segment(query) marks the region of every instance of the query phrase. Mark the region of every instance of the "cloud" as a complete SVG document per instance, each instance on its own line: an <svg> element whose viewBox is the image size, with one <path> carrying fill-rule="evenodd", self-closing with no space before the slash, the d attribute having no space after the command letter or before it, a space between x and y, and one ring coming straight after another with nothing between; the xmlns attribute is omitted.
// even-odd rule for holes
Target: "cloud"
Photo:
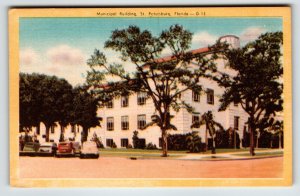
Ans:
<svg viewBox="0 0 300 196"><path fill-rule="evenodd" d="M192 43L196 45L198 48L201 47L208 47L206 46L211 45L215 43L218 38L218 36L207 33L209 32L203 31L201 32L195 33L193 37Z"/></svg>
<svg viewBox="0 0 300 196"><path fill-rule="evenodd" d="M60 46L53 47L49 49L48 50L46 53L47 58L48 58L50 63L57 66L64 66L81 65L85 63L85 56L81 50L76 48L73 48L67 45L58 45Z"/></svg>
<svg viewBox="0 0 300 196"><path fill-rule="evenodd" d="M37 63L39 59L39 57L37 53L32 49L31 48L27 48L20 51L20 65L33 65Z"/></svg>
<svg viewBox="0 0 300 196"><path fill-rule="evenodd" d="M242 43L246 43L252 41L253 41L257 38L263 33L266 32L266 29L262 27L250 27L246 29L241 33L240 38L240 39Z"/></svg>

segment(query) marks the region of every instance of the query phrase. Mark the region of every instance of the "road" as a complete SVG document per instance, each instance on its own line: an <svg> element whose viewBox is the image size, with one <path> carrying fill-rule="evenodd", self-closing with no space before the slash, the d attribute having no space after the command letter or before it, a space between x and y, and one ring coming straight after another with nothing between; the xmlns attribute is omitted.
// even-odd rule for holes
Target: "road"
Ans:
<svg viewBox="0 0 300 196"><path fill-rule="evenodd" d="M281 178L283 174L283 157L265 158L261 159L243 160L208 161L190 160L179 160L169 159L165 160L161 159L141 159L133 160L123 157L101 157L98 159L61 158L48 157L20 157L20 166L19 170L21 178Z"/></svg>

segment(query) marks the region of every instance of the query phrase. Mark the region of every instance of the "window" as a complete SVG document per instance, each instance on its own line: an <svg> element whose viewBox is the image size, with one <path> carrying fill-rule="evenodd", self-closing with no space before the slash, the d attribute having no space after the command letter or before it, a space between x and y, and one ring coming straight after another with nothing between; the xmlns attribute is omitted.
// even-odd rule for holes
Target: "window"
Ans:
<svg viewBox="0 0 300 196"><path fill-rule="evenodd" d="M140 105L145 105L146 104L146 100L147 94L144 92L138 92L137 95L137 104Z"/></svg>
<svg viewBox="0 0 300 196"><path fill-rule="evenodd" d="M200 119L199 115L193 115L192 118L192 123L199 122L200 120Z"/></svg>
<svg viewBox="0 0 300 196"><path fill-rule="evenodd" d="M238 106L239 102L235 101L234 102L234 106Z"/></svg>
<svg viewBox="0 0 300 196"><path fill-rule="evenodd" d="M207 102L208 104L212 104L213 106L214 102L214 90L210 89L207 89Z"/></svg>
<svg viewBox="0 0 300 196"><path fill-rule="evenodd" d="M112 147L113 145L113 139L106 139L106 146L108 147Z"/></svg>
<svg viewBox="0 0 300 196"><path fill-rule="evenodd" d="M195 102L200 102L200 93L198 92L192 91L192 95L194 103Z"/></svg>
<svg viewBox="0 0 300 196"><path fill-rule="evenodd" d="M114 130L114 118L112 117L107 117L107 130L110 131Z"/></svg>
<svg viewBox="0 0 300 196"><path fill-rule="evenodd" d="M107 102L106 105L107 108L113 108L113 100L111 100Z"/></svg>
<svg viewBox="0 0 300 196"><path fill-rule="evenodd" d="M146 123L146 115L138 115L137 117L138 129L143 129L145 127Z"/></svg>
<svg viewBox="0 0 300 196"><path fill-rule="evenodd" d="M234 116L234 130L238 130L239 128L239 116Z"/></svg>
<svg viewBox="0 0 300 196"><path fill-rule="evenodd" d="M121 99L121 107L128 107L129 97L127 96L122 96Z"/></svg>
<svg viewBox="0 0 300 196"><path fill-rule="evenodd" d="M75 126L77 125L71 125L71 131L73 134L76 130L76 127Z"/></svg>
<svg viewBox="0 0 300 196"><path fill-rule="evenodd" d="M124 130L128 130L129 128L129 120L128 116L122 116L121 119L121 129Z"/></svg>
<svg viewBox="0 0 300 196"><path fill-rule="evenodd" d="M127 147L128 145L128 139L126 138L122 138L121 141L121 147Z"/></svg>

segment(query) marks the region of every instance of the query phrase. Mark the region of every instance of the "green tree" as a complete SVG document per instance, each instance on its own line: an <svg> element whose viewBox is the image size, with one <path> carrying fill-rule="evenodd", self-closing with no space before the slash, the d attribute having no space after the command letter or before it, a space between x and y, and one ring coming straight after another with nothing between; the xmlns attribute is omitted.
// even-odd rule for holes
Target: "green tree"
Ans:
<svg viewBox="0 0 300 196"><path fill-rule="evenodd" d="M70 94L72 87L66 80L58 78L55 76L49 76L42 74L28 74L20 73L20 127L28 127L37 126L39 131L39 126L41 122L45 125L46 129L46 141L49 141L49 135L50 127L55 125L57 121L60 123L62 122L67 123L68 116L67 114L70 107L66 107L69 103L70 99L66 99L66 97L71 95Z"/></svg>
<svg viewBox="0 0 300 196"><path fill-rule="evenodd" d="M65 96L69 94L72 87L65 79L60 79L55 76L46 76L44 80L43 80L38 84L36 84L40 87L39 90L39 94L35 95L38 96L42 100L42 104L40 105L41 115L41 120L45 126L46 128L46 142L50 141L49 140L50 127L55 125L57 121L58 122L66 122L68 117L67 117L65 112L63 109L65 105L70 103L65 102Z"/></svg>
<svg viewBox="0 0 300 196"><path fill-rule="evenodd" d="M225 110L231 102L239 103L244 110L249 116L248 120L250 136L250 154L254 157L254 134L258 128L263 129L262 125L269 126L272 122L271 117L276 115L276 112L282 111L282 97L283 85L281 80L283 72L281 57L282 55L281 50L283 42L282 32L270 32L259 36L256 40L245 45L244 47L236 49L230 49L230 47L221 51L223 56L228 62L228 66L236 72L234 76L224 73L214 77L215 80L218 81L219 85L225 88L225 91L220 100L221 102L220 110ZM223 45L219 43L215 45L217 46Z"/></svg>
<svg viewBox="0 0 300 196"><path fill-rule="evenodd" d="M213 143L212 150L212 154L215 154L216 152L216 141L215 143L216 132L217 128L219 130L224 130L223 126L219 123L215 121L213 115L211 111L207 111L209 112L205 112L201 117L200 121L196 121L192 124L191 128L198 128L203 125L205 125L206 129L205 139L206 145L206 149L207 151L208 141L207 136L207 132L208 132L212 139Z"/></svg>
<svg viewBox="0 0 300 196"><path fill-rule="evenodd" d="M33 127L37 127L37 131L39 134L40 121L41 123L40 116L40 109L41 101L38 96L36 96L38 92L38 88L37 84L42 80L46 77L45 76L36 74L30 74L20 73L19 76L19 100L20 108L19 106L20 131L24 131L26 129L30 129Z"/></svg>
<svg viewBox="0 0 300 196"><path fill-rule="evenodd" d="M74 88L73 93L73 109L71 112L71 119L73 119L71 124L76 124L81 126L83 130L82 132L82 136L81 140L82 142L87 141L88 131L89 129L93 127L100 126L100 122L101 118L97 117L98 103L97 99L91 94L88 92L86 87L82 86L79 86Z"/></svg>
<svg viewBox="0 0 300 196"><path fill-rule="evenodd" d="M152 100L157 118L155 118L156 122L151 124L159 126L162 134L162 156L167 156L167 143L168 131L174 129L171 123L171 109L178 112L181 108L185 108L189 111L193 110L190 106L180 99L180 94L188 90L193 90L200 93L202 87L198 79L217 70L215 64L209 60L215 58L215 55L207 56L207 53L197 53L189 50L193 34L179 25L173 25L168 30L162 31L159 36L153 36L150 31L146 30L141 31L139 27L135 26L129 26L128 28L120 30L114 30L110 38L105 44L105 48L113 50L121 54L121 59L125 62L130 62L134 71L127 71L131 68L115 63L109 65L104 54L97 49L87 63L90 68L87 77L87 82L91 87L92 90L98 94L98 98L107 101L122 95L129 95L138 91L147 93L148 98ZM170 57L161 58L163 51L170 51L171 55ZM112 76L114 80L107 81Z"/></svg>

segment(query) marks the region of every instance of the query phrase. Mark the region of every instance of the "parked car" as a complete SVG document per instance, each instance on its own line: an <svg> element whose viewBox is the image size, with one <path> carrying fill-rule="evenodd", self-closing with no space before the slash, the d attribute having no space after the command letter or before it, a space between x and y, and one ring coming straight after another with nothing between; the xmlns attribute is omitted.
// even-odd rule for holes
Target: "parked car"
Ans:
<svg viewBox="0 0 300 196"><path fill-rule="evenodd" d="M58 148L56 154L57 157L66 156L75 156L75 152L73 147L73 143L71 142L61 142L58 144Z"/></svg>
<svg viewBox="0 0 300 196"><path fill-rule="evenodd" d="M19 155L22 156L35 156L39 149L40 145L39 143L35 142L28 142L24 144L23 150L19 152Z"/></svg>
<svg viewBox="0 0 300 196"><path fill-rule="evenodd" d="M45 142L47 143L43 143L41 144L37 153L37 155L42 156L55 156L57 151L57 144L53 142Z"/></svg>
<svg viewBox="0 0 300 196"><path fill-rule="evenodd" d="M81 149L80 158L89 158L87 157L94 158L99 158L99 150L98 150L96 142L92 141L88 141L84 142Z"/></svg>
<svg viewBox="0 0 300 196"><path fill-rule="evenodd" d="M80 155L81 149L81 147L80 142L75 142L73 141L72 143L75 155Z"/></svg>

